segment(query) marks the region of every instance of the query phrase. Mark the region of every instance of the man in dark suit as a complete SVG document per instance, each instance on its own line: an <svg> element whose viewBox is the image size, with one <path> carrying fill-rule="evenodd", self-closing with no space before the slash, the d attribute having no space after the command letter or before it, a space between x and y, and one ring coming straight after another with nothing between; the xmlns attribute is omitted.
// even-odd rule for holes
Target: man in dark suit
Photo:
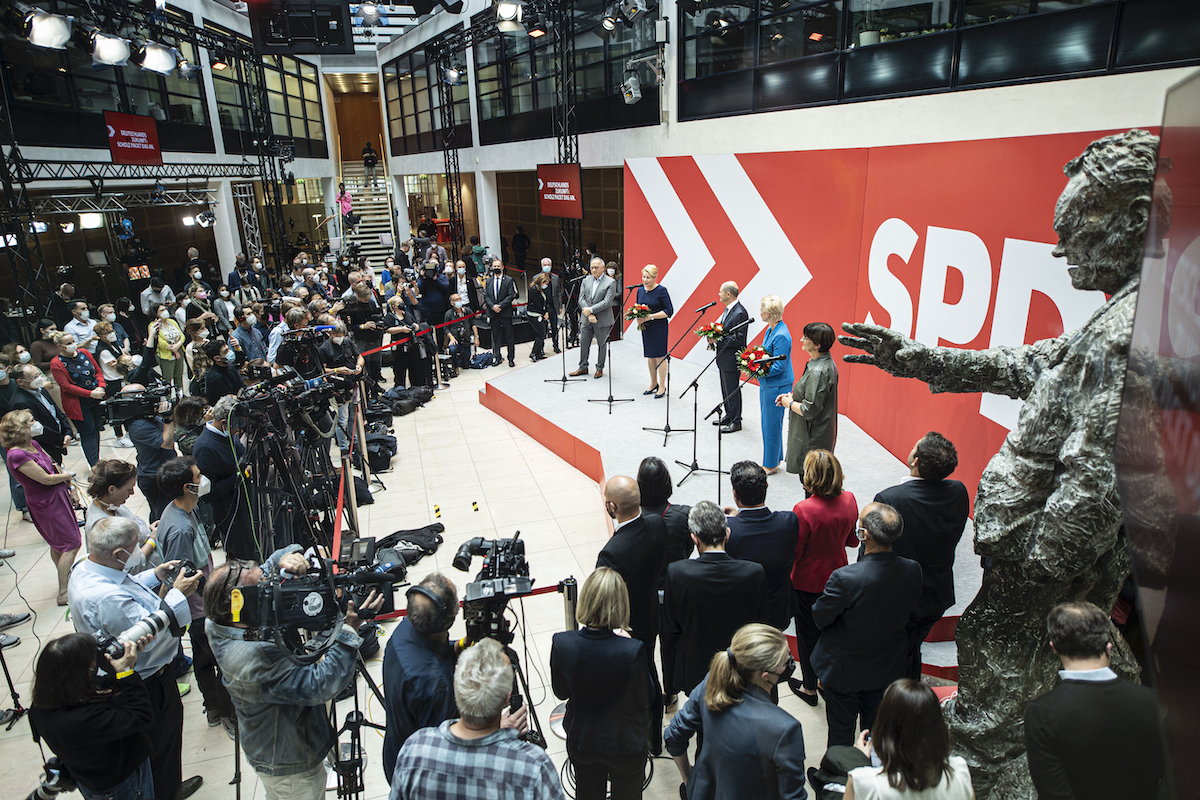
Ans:
<svg viewBox="0 0 1200 800"><path fill-rule="evenodd" d="M65 414L59 410L44 387L46 379L39 369L31 364L27 364L19 368L11 401L11 410L26 409L30 411L36 421L42 423L44 433L34 438L42 447L56 464L61 464L66 452L66 442L71 436L70 423Z"/></svg>
<svg viewBox="0 0 1200 800"><path fill-rule="evenodd" d="M895 509L880 503L869 503L861 512L856 534L866 547L858 562L834 570L812 610L813 621L821 633L810 661L824 688L828 726L828 746L853 744L856 719L864 731L871 727L885 689L893 680L904 677L907 660L906 623L921 593L922 579L920 564L897 555L891 547L903 531L903 521Z"/></svg>
<svg viewBox="0 0 1200 800"><path fill-rule="evenodd" d="M1090 602L1067 602L1054 607L1047 617L1048 641L1062 662L1061 685L1027 703L1024 714L1024 733L1030 774L1040 800L1111 797L1156 799L1164 770L1164 756L1153 690L1119 678L1110 667L1112 625L1107 614Z"/></svg>
<svg viewBox="0 0 1200 800"><path fill-rule="evenodd" d="M216 539L224 543L227 558L255 559L259 557L259 550L251 524L247 497L242 485L242 472L246 458L245 446L228 430L228 418L238 399L233 394L218 398L212 409L212 420L207 423L193 446L193 456L202 473L211 483L209 496L212 506Z"/></svg>
<svg viewBox="0 0 1200 800"><path fill-rule="evenodd" d="M725 305L725 309L718 321L726 331L737 328L716 343L716 364L719 373L722 396L725 400L724 416L713 424L719 424L723 433L732 433L742 429L742 403L737 356L746 347L747 339L748 313L738 300L739 286L730 280L721 285L719 296L720 302Z"/></svg>
<svg viewBox="0 0 1200 800"><path fill-rule="evenodd" d="M769 593L769 624L783 631L788 626L795 613L796 600L790 577L798 539L798 517L791 511L771 511L765 504L768 483L766 473L762 466L752 461L740 461L732 466L730 475L737 512L726 520L730 532L725 549L730 557L761 563L766 575Z"/></svg>
<svg viewBox="0 0 1200 800"><path fill-rule="evenodd" d="M706 675L713 655L729 646L734 633L744 625L753 622L767 623L769 616L769 593L765 572L760 564L733 558L724 551L729 531L723 511L711 501L700 501L689 512L688 526L700 555L698 559L684 559L668 565L664 599L665 626L663 636L670 640L676 656L674 665L664 665L668 685L664 688L670 702L679 689L690 694Z"/></svg>
<svg viewBox="0 0 1200 800"><path fill-rule="evenodd" d="M495 360L499 363L502 337L507 340L508 363L510 367L515 366L515 342L513 328L513 304L517 297L516 285L511 277L504 275L504 264L499 260L494 260L492 264L491 275L485 279L483 301L487 314L492 342L492 349Z"/></svg>
<svg viewBox="0 0 1200 800"><path fill-rule="evenodd" d="M922 593L906 626L908 637L908 677L919 680L921 671L921 645L933 626L955 602L953 568L957 546L964 530L970 507L967 490L960 481L946 479L958 465L955 446L939 433L930 431L916 443L906 460L911 471L908 479L877 494L873 500L894 507L902 518L905 535L892 546L897 555L917 561L922 566L923 578Z"/></svg>
<svg viewBox="0 0 1200 800"><path fill-rule="evenodd" d="M605 510L615 521L615 532L598 555L596 567L610 567L618 572L624 580L629 594L631 635L645 644L647 654L653 654L659 629L658 584L665 563L666 543L666 528L661 518L640 516L640 494L637 482L629 476L615 476L606 483L604 493Z"/></svg>

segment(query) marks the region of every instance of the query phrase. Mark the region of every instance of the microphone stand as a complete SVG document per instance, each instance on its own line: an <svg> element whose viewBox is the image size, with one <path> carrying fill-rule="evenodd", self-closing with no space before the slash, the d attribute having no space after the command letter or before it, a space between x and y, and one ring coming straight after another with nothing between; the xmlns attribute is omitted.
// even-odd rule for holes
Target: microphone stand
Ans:
<svg viewBox="0 0 1200 800"><path fill-rule="evenodd" d="M664 427L660 428L652 427L643 427L644 431L662 432L664 436L663 446L666 446L669 435L674 432L695 432L695 427L691 429L671 428L670 423L670 396L669 389L672 355L674 350L692 331L706 309L696 312L696 317L685 332L670 349L665 357L667 367L666 386L662 388L666 396L666 421Z"/></svg>
<svg viewBox="0 0 1200 800"><path fill-rule="evenodd" d="M561 348L562 360L562 377L557 379L543 379L548 383L561 383L561 387L564 394L566 386L569 382L579 382L586 381L586 377L574 378L568 376L566 356L567 348L567 330L568 326L566 318L571 300L572 292L578 292L584 275L568 282L577 284L573 289L568 289L568 296L563 308L563 314L564 318L561 322L562 344Z"/></svg>
<svg viewBox="0 0 1200 800"><path fill-rule="evenodd" d="M715 414L721 411L727 401L735 393L741 390L744 385L749 382L751 376L746 375L744 379L739 379L736 387L717 404L705 417L706 421ZM718 440L717 469L708 471L713 471L719 474L728 474L728 472L721 469L722 459L723 426L717 426ZM719 506L721 502L721 482L718 478L717 500L716 501Z"/></svg>
<svg viewBox="0 0 1200 800"><path fill-rule="evenodd" d="M614 399L612 391L611 346L612 337L610 330L610 334L606 339L605 345L607 373L608 373L608 397L605 399L589 399L588 402L595 403L608 403L608 412L611 416L613 403L633 402L634 398L618 399ZM638 286L634 286L629 289L627 294L618 310L620 316L616 319L623 321L624 307L625 303L632 295L633 291Z"/></svg>

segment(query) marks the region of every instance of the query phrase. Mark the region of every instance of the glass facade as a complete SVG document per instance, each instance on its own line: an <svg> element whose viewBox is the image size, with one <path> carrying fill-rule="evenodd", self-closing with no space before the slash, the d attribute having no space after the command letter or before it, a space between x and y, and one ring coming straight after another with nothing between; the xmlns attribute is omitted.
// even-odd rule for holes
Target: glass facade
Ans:
<svg viewBox="0 0 1200 800"><path fill-rule="evenodd" d="M392 155L400 155L433 151L441 147L440 131L442 124L440 98L436 65L427 62L424 47L411 51L385 65L383 69L383 86L389 137ZM471 146L471 137L468 86L464 84L449 87L454 116L456 140L460 146Z"/></svg>

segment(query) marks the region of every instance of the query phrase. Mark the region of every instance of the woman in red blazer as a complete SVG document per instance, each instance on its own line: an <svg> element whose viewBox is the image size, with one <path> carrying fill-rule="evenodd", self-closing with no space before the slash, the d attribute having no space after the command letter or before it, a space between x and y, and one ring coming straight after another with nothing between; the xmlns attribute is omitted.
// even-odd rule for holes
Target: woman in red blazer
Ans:
<svg viewBox="0 0 1200 800"><path fill-rule="evenodd" d="M61 353L51 361L51 371L60 387L64 410L69 419L73 421L81 439L81 445L90 466L94 466L99 459L99 435L104 423L99 402L105 397L105 379L94 358L88 351L78 348L72 335L68 333L60 333L56 340Z"/></svg>
<svg viewBox="0 0 1200 800"><path fill-rule="evenodd" d="M832 572L848 564L846 548L859 545L855 530L859 512L855 498L851 492L843 491L843 471L836 457L829 450L818 449L807 452L803 465L803 485L809 497L795 505L793 509L799 520L799 534L791 576L798 603L795 624L803 682L789 678L788 683L793 692L812 707L818 705L817 678L809 659L818 639L819 631L812 619L812 606L821 595Z"/></svg>

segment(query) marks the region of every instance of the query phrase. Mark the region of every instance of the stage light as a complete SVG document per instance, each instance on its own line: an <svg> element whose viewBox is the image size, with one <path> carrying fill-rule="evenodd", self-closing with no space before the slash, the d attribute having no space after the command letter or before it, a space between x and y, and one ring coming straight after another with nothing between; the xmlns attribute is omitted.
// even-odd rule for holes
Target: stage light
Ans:
<svg viewBox="0 0 1200 800"><path fill-rule="evenodd" d="M222 71L228 68L229 64L229 60L227 55L221 51L216 50L209 53L210 68L215 71Z"/></svg>
<svg viewBox="0 0 1200 800"><path fill-rule="evenodd" d="M125 66L131 54L131 43L127 40L117 36L96 32L91 36L91 48L94 66Z"/></svg>
<svg viewBox="0 0 1200 800"><path fill-rule="evenodd" d="M80 229L98 229L104 227L104 216L100 213L82 213L79 218Z"/></svg>
<svg viewBox="0 0 1200 800"><path fill-rule="evenodd" d="M809 35L808 39L815 41L821 41L824 37L823 33L818 32L814 32Z"/></svg>
<svg viewBox="0 0 1200 800"><path fill-rule="evenodd" d="M59 226L63 234L70 234L74 232L75 228L75 223L71 222L60 222Z"/></svg>
<svg viewBox="0 0 1200 800"><path fill-rule="evenodd" d="M621 11L628 23L632 23L647 11L647 5L645 0L622 0L621 5Z"/></svg>
<svg viewBox="0 0 1200 800"><path fill-rule="evenodd" d="M617 13L615 8L610 8L605 12L600 24L603 29L610 32L615 29L617 22Z"/></svg>
<svg viewBox="0 0 1200 800"><path fill-rule="evenodd" d="M16 247L18 243L17 238L15 234L5 234L3 238L3 247Z"/></svg>
<svg viewBox="0 0 1200 800"><path fill-rule="evenodd" d="M518 0L503 0L496 5L497 29L503 33L516 33L525 31L522 22L524 14L524 4Z"/></svg>
<svg viewBox="0 0 1200 800"><path fill-rule="evenodd" d="M196 215L195 222L204 228L210 228L215 222L215 214L210 210L205 210Z"/></svg>
<svg viewBox="0 0 1200 800"><path fill-rule="evenodd" d="M197 80L202 71L202 66L190 64L185 58L179 62L178 69L179 77L185 80Z"/></svg>
<svg viewBox="0 0 1200 800"><path fill-rule="evenodd" d="M466 69L464 65L459 64L442 69L442 79L447 85L456 86L464 85L466 82Z"/></svg>
<svg viewBox="0 0 1200 800"><path fill-rule="evenodd" d="M364 2L358 5L358 14L366 26L375 26L380 24L380 12L377 4L373 2Z"/></svg>
<svg viewBox="0 0 1200 800"><path fill-rule="evenodd" d="M151 71L168 77L178 65L180 59L176 50L163 44L150 41L146 41L133 61L140 65L143 71Z"/></svg>
<svg viewBox="0 0 1200 800"><path fill-rule="evenodd" d="M625 79L622 85L622 92L625 103L629 105L635 104L640 101L642 96L640 88L640 81L636 72L632 70L627 70L625 74Z"/></svg>
<svg viewBox="0 0 1200 800"><path fill-rule="evenodd" d="M34 220L29 223L29 232L32 234L39 234L44 233L48 230L49 226L45 221Z"/></svg>
<svg viewBox="0 0 1200 800"><path fill-rule="evenodd" d="M545 35L548 31L545 23L536 9L531 7L525 17L525 29L528 35L533 38L539 38Z"/></svg>
<svg viewBox="0 0 1200 800"><path fill-rule="evenodd" d="M184 226L191 227L195 225L195 218L191 215L182 217L182 222Z"/></svg>
<svg viewBox="0 0 1200 800"><path fill-rule="evenodd" d="M70 39L72 31L73 17L54 14L35 8L28 13L25 18L25 33L31 45L48 49L63 50Z"/></svg>

